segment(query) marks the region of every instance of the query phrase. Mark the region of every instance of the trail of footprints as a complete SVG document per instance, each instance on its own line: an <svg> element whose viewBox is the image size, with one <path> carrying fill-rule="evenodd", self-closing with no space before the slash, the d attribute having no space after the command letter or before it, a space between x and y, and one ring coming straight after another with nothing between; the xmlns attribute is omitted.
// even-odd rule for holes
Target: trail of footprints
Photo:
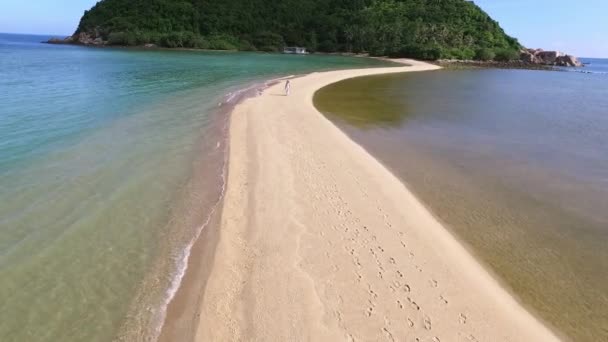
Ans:
<svg viewBox="0 0 608 342"><path fill-rule="evenodd" d="M366 281L366 273L363 265L367 264L366 259L371 257L376 267L376 276L385 283L390 295L395 299L396 309L403 312L404 316L403 321L391 323L385 316L382 331L386 341L404 341L402 337L394 333L399 330L420 331L417 329L424 329L426 336L433 331L433 324L431 318L424 314L423 308L416 302L412 287L407 281L404 269L403 258L411 265L417 273L424 273L423 267L415 262L415 255L410 249L404 232L396 230L389 220L389 216L379 207L377 208L384 222L384 229L390 230L395 233L402 250L398 255L386 255L385 249L372 232L376 229L360 223L360 219L354 216L347 203L339 194L338 188L333 187L324 189L325 199L340 219L341 224L332 226L333 230L344 240L344 252L349 254L355 269L353 273L355 283L367 287L368 296L367 305L364 311L364 316L370 319L381 313L376 303L382 291L378 292ZM443 294L438 294L437 299L440 305L449 306L449 299ZM456 319L459 324L463 325L467 324L467 316L462 312ZM429 288L439 290L438 280L428 279ZM357 341L357 335L348 333L348 341ZM440 337L431 335L430 340L434 342L441 342ZM473 335L465 334L466 338L471 341L478 341ZM424 339L415 337L415 341L429 341L428 337ZM343 322L341 314L338 310L337 314L340 322ZM323 232L321 232L324 240L328 240ZM334 264L334 270L339 270ZM367 197L367 193L363 193L364 197Z"/></svg>
<svg viewBox="0 0 608 342"><path fill-rule="evenodd" d="M408 283L405 275L402 270L404 266L393 256L385 256L385 250L381 244L377 244L378 238L371 233L370 227L361 224L360 228L351 229L347 227L348 223L344 223L341 230L334 229L343 233L343 240L347 242L343 250L350 255L357 270L354 274L356 284L366 284L369 297L365 311L365 316L369 318L377 314L376 302L380 294L373 290L371 283L366 283L363 270L362 258L371 257L376 266L377 277L386 283L388 288L395 298L396 307L408 316L400 323L407 329L418 329L416 322L420 322L420 328L431 333L433 326L431 318L424 314L423 310L412 295L412 288ZM416 263L412 263L416 255L409 249L403 232L399 231L400 244L404 251L401 255L408 257L416 272L423 273L425 269ZM382 331L387 341L400 341L390 329L391 322L385 317ZM438 294L437 299L441 305L445 306L449 305L449 301L444 294ZM338 210L339 215L345 219L352 217L352 212L348 210ZM440 284L434 279L428 279L429 288L438 290ZM467 316L462 312L457 318L458 322L463 325L467 323ZM392 225L388 220L388 215L382 214L387 229L393 229ZM434 342L442 342L437 335L430 339ZM357 341L356 337L349 333L349 341ZM473 335L468 335L467 338L472 341L477 341ZM368 251L361 256L360 251ZM415 341L421 341L417 337ZM343 202L339 204L346 206ZM386 267L383 261L387 263Z"/></svg>

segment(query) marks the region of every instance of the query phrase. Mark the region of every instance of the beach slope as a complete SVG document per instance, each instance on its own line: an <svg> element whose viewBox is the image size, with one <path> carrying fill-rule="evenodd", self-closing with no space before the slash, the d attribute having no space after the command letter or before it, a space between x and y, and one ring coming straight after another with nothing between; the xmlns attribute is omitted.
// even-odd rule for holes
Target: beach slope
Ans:
<svg viewBox="0 0 608 342"><path fill-rule="evenodd" d="M319 88L344 79L373 74L435 70L437 66L415 61L404 61L410 66L315 73L292 80L292 94L284 97L281 83L270 87L264 93L237 106L231 117L229 171L219 236L213 266L203 295L196 337L197 341L453 341L550 341L558 339L514 300L452 236L395 176L318 112L312 104L313 95Z"/></svg>

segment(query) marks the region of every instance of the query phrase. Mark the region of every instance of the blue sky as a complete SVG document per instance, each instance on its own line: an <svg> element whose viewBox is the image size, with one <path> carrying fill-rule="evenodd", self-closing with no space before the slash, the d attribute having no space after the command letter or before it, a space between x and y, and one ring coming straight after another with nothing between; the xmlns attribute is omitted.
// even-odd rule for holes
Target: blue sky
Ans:
<svg viewBox="0 0 608 342"><path fill-rule="evenodd" d="M608 0L486 0L475 0L476 4L489 13L491 17L500 23L507 33L519 39L524 46L549 50L560 50L581 57L608 57Z"/></svg>
<svg viewBox="0 0 608 342"><path fill-rule="evenodd" d="M475 2L492 16L509 34L518 38L523 45L530 47L541 47L547 50L560 50L583 57L608 57L608 6L608 0L586 0L582 1L562 0L476 0ZM0 0L0 32L68 35L74 31L83 12L95 4L98 0Z"/></svg>

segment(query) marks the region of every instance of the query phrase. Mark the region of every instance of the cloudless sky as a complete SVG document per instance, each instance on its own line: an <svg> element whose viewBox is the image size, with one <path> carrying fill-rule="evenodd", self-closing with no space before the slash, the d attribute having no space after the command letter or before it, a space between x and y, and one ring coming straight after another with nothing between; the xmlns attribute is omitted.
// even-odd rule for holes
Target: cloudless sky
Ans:
<svg viewBox="0 0 608 342"><path fill-rule="evenodd" d="M528 47L541 47L546 50L560 50L582 57L608 57L608 0L476 0L475 2L501 24L507 33L519 39L522 44ZM74 32L84 11L94 5L98 0L0 0L0 32L68 35Z"/></svg>
<svg viewBox="0 0 608 342"><path fill-rule="evenodd" d="M499 22L504 30L511 36L518 38L522 45L532 48L542 48L546 50L560 50L581 57L608 57L608 0L475 0L476 4L486 11L493 19Z"/></svg>

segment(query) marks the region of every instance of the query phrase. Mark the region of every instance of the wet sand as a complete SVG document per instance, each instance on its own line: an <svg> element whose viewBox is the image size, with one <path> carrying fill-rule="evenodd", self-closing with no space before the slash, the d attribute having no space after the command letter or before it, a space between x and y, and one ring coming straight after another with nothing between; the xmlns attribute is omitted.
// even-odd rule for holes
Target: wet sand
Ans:
<svg viewBox="0 0 608 342"><path fill-rule="evenodd" d="M372 74L434 70L436 66L414 61L404 61L412 66L316 73L292 80L292 96L283 96L281 83L269 88L261 96L247 100L236 107L231 118L228 180L211 269L199 301L200 317L195 333L196 341L227 340L338 340L437 341L556 341L556 336L519 305L425 208L396 177L319 113L311 102L316 89L343 79Z"/></svg>

